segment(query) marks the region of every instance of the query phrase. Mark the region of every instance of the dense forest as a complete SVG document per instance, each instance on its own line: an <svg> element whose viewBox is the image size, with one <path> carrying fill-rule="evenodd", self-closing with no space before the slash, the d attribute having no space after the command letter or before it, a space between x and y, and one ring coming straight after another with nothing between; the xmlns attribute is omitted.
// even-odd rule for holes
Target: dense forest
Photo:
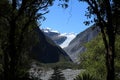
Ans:
<svg viewBox="0 0 120 80"><path fill-rule="evenodd" d="M49 14L49 12L48 7L52 6L54 4L54 0L0 0L0 80L38 80L35 78L30 78L29 75L28 71L30 68L30 63L31 65L33 59L35 59L35 55L31 55L33 51L33 47L35 47L35 45L40 44L39 48L41 52L40 53L41 55L37 54L35 54L40 57L36 59L42 58L40 59L44 58L42 53L48 53L46 54L50 59L52 54L48 54L50 50L51 51L53 51L57 54L53 54L56 56L65 56L64 58L62 57L62 59L64 63L59 63L59 66L65 67L70 66L75 66L77 65L71 64L71 59L67 56L65 51L55 44L47 37L42 36L44 35L39 30L39 33L41 37L39 38L37 33L36 30L40 27L42 23L41 20L45 20L44 14ZM87 49L87 51L86 52L80 55L80 64L76 67L86 70L73 80L120 80L120 53L119 55L120 47L120 23L119 25L120 17L120 1L116 0L77 0L80 2L85 2L89 5L88 6L85 16L90 20L84 22L85 25L89 25L91 22L100 28L100 34L93 40L83 45L85 45ZM62 74L62 72L57 68L59 67L55 67L54 72L50 80L63 80L65 79ZM65 9L65 8L69 7L69 0L58 0L61 7ZM56 63L59 59L59 57L53 59ZM65 60L69 60L69 63L64 62ZM44 61L46 63L50 60L49 59ZM61 78L56 78L57 76ZM58 54L63 53L60 55ZM46 50L49 49L48 51Z"/></svg>
<svg viewBox="0 0 120 80"><path fill-rule="evenodd" d="M105 64L105 47L104 47L101 35L100 33L96 38L84 45L87 47L87 51L84 53L80 55L80 61L81 65L80 63L81 68L83 68L87 70L80 75L87 73L85 74L90 74L90 75L95 77L96 80L106 80L106 74L107 74L105 66L106 62ZM120 78L119 79L120 64L120 57L119 59L120 55L119 53L120 49L120 42L119 44L120 39L120 35L117 35L115 46L116 46L115 51L116 49L115 62L115 80L119 80Z"/></svg>

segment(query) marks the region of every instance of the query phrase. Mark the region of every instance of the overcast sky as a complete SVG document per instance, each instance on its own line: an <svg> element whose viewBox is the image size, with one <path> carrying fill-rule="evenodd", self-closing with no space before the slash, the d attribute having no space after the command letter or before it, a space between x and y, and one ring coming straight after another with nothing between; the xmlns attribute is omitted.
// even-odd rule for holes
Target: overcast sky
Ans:
<svg viewBox="0 0 120 80"><path fill-rule="evenodd" d="M87 11L86 7L87 9L87 4L82 2L78 2L78 0L70 0L69 5L70 6L66 9L64 9L59 6L58 7L58 2L56 1L53 6L49 8L50 12L49 13L45 15L46 19L43 23L42 21L42 25L41 28L47 28L47 27L51 28L55 30L57 30L62 33L69 33L73 32L75 33L79 33L87 28L89 26L86 26L82 23L86 20L87 20L85 16L84 17L85 13L86 9Z"/></svg>

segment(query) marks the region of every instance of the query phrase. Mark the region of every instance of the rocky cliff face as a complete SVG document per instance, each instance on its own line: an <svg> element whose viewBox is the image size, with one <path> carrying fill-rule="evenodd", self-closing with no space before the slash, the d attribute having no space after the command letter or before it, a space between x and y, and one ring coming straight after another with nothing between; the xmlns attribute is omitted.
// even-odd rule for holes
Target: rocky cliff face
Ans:
<svg viewBox="0 0 120 80"><path fill-rule="evenodd" d="M35 60L36 59L41 62L46 63L54 63L60 61L61 57L63 57L61 58L67 61L70 61L71 60L69 56L68 56L64 50L63 50L52 41L49 37L45 36L43 32L38 28L34 31L36 31L36 34L38 38L38 42L33 48L32 52L32 56Z"/></svg>
<svg viewBox="0 0 120 80"><path fill-rule="evenodd" d="M45 28L47 29L42 29L42 30L46 36L53 40L54 42L62 48L67 47L70 42L70 41L74 39L76 35L73 33L61 33L57 31L50 28Z"/></svg>
<svg viewBox="0 0 120 80"><path fill-rule="evenodd" d="M47 29L42 29L42 30L46 36L52 39L57 45L61 45L67 38L65 35L61 35L58 31L53 30L50 28L45 28Z"/></svg>
<svg viewBox="0 0 120 80"><path fill-rule="evenodd" d="M65 50L65 52L69 55L73 62L77 62L78 64L79 56L79 55L85 51L86 49L84 46L84 44L88 42L97 36L100 31L100 29L94 25L90 27L84 31L80 33L76 36L76 35L72 33L66 34L68 33L62 34L61 34L57 31L53 30L49 28L45 29L42 29L42 30L47 37L52 39L55 43Z"/></svg>
<svg viewBox="0 0 120 80"><path fill-rule="evenodd" d="M101 30L97 27L93 25L93 26L87 29L79 34L72 40L68 46L69 47L64 48L64 49L66 52L71 58L73 62L78 62L79 58L79 55L85 51L86 49L84 46L84 44L88 42L97 36L100 31Z"/></svg>

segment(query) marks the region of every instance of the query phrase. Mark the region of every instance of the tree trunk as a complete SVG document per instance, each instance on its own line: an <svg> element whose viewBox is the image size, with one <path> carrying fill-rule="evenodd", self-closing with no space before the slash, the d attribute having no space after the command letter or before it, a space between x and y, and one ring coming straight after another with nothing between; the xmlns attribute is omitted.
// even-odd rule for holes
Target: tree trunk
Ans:
<svg viewBox="0 0 120 80"><path fill-rule="evenodd" d="M105 46L106 54L106 63L107 75L106 80L114 80L115 78L114 62L115 48L115 35L116 37L115 32L115 28L113 26L112 16L112 12L111 7L110 0L103 0L105 7L105 15L106 21L103 20L105 19L101 17L101 16L97 2L96 1L98 0L83 0L86 1L93 10L96 15L97 16L101 31L103 40ZM107 31L107 35L106 33L105 31Z"/></svg>
<svg viewBox="0 0 120 80"><path fill-rule="evenodd" d="M105 80L114 80L114 75L115 75L114 71L115 73L114 68L114 53L110 46L109 45L108 52L106 54L106 60L107 74L107 79Z"/></svg>
<svg viewBox="0 0 120 80"><path fill-rule="evenodd" d="M114 62L115 48L115 28L113 26L112 16L112 12L110 4L110 0L105 0L106 7L105 5L106 11L106 13L107 17L106 15L107 21L107 28L108 42L108 49L106 55L106 60L107 74L107 80L114 80L115 78Z"/></svg>
<svg viewBox="0 0 120 80"><path fill-rule="evenodd" d="M15 13L16 15L15 11L17 6L16 7L17 3L16 5L16 0L12 0L12 10L13 8L12 12L10 25L10 29L9 33L10 31L9 36L9 45L10 43L9 47L10 51L9 49L10 61L10 80L16 80L15 69L16 71L16 61L17 63L16 57L17 53L16 52L15 40L15 36L16 24Z"/></svg>
<svg viewBox="0 0 120 80"><path fill-rule="evenodd" d="M103 41L105 46L105 50L106 50L106 70L107 70L107 77L106 77L106 80L114 80L115 77L114 76L115 76L115 71L114 71L114 55L115 55L115 46L114 46L115 45L115 36L113 32L109 33L109 35L107 35L109 37L107 41L107 38L105 33L102 27L101 27L102 38L103 38ZM100 26L103 26L102 24ZM109 41L109 42L108 42Z"/></svg>
<svg viewBox="0 0 120 80"><path fill-rule="evenodd" d="M9 80L9 66L8 68L9 64L8 66L9 61L8 63L9 59L8 58L8 54L5 50L4 52L4 68L3 66L4 70L4 74L3 77L4 75L3 79L5 80Z"/></svg>
<svg viewBox="0 0 120 80"><path fill-rule="evenodd" d="M107 53L106 54L106 60L107 74L107 80L114 80L115 79L115 75L114 62L115 48L115 36L114 29L111 23L109 23L109 29L110 29L108 33L108 39L109 37L108 41L109 40Z"/></svg>
<svg viewBox="0 0 120 80"><path fill-rule="evenodd" d="M15 72L16 58L16 54L15 41L15 30L16 26L15 22L16 22L14 19L14 17L11 21L10 28L11 26L9 36L9 45L10 43L9 48L10 62L9 67L10 65L10 75L9 73L10 77L10 80L15 80Z"/></svg>

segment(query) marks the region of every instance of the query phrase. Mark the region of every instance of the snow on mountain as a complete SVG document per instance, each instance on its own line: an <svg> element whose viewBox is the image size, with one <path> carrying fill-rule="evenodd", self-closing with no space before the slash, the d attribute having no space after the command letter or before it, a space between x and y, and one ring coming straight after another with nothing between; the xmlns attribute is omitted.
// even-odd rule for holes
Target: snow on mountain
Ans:
<svg viewBox="0 0 120 80"><path fill-rule="evenodd" d="M70 33L66 34L68 33L64 33L60 35L62 36L66 36L68 38L60 45L62 49L63 48L64 48L68 46L69 44L76 36L74 33Z"/></svg>
<svg viewBox="0 0 120 80"><path fill-rule="evenodd" d="M46 29L42 29L44 32L49 33L47 32L59 33L59 31L51 29L52 28L47 27Z"/></svg>
<svg viewBox="0 0 120 80"><path fill-rule="evenodd" d="M51 38L54 42L62 48L63 48L67 47L70 42L76 37L76 34L74 33L62 33L62 35L59 31L55 30L52 29L47 27L47 28L41 30L45 33L44 34Z"/></svg>
<svg viewBox="0 0 120 80"><path fill-rule="evenodd" d="M99 27L95 25L92 25L92 26L88 28L82 32L77 35L70 43L69 46L65 47L64 49L66 53L70 56L73 62L78 63L79 63L79 55L84 52L86 51L86 47L83 45L85 44L93 39L97 36L98 36L98 35L100 31Z"/></svg>

